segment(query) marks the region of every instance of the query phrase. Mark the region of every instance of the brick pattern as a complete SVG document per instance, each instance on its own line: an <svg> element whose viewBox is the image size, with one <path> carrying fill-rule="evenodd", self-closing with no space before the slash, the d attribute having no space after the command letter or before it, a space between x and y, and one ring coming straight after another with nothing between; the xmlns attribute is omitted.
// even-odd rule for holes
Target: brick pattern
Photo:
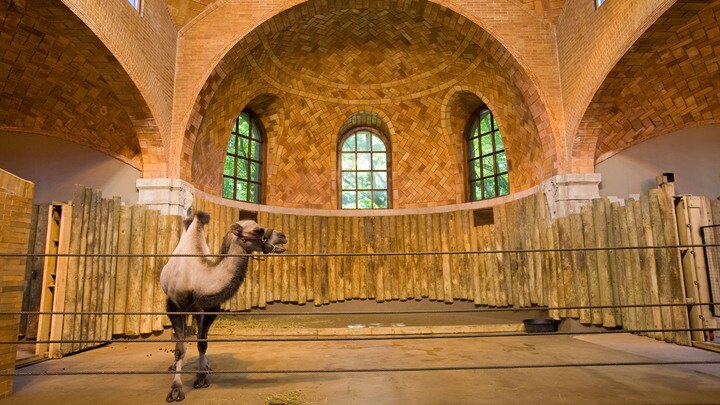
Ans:
<svg viewBox="0 0 720 405"><path fill-rule="evenodd" d="M174 103L173 137L171 170L177 170L177 176L189 179L190 165L196 132L200 125L202 114L219 82L243 56L242 40L259 33L265 35L280 31L285 27L319 14L346 9L402 10L409 13L420 10L414 14L430 23L438 22L453 30L463 33L478 30L489 37L488 47L492 53L504 53L499 60L511 72L513 81L526 95L539 127L550 135L561 132L563 118L560 109L560 89L555 46L555 34L553 28L517 0L496 0L491 2L471 0L405 1L384 0L372 1L324 1L266 0L262 1L218 0L211 4L196 18L182 27L179 33Z"/></svg>
<svg viewBox="0 0 720 405"><path fill-rule="evenodd" d="M243 40L232 55L238 58L221 62L200 96L209 106L198 107L187 137L198 141L186 145L184 157L192 157L192 183L205 191L219 196L223 153L228 141L230 123L243 107L257 102L258 95L273 94L273 106L259 117L272 117L282 128L282 136L268 130L268 158L267 201L290 207L337 208L336 171L336 141L349 117L360 112L376 115L389 130L392 147L394 207L401 208L443 205L465 201L463 165L459 164L456 150L463 146L463 133L447 124L442 111L463 110L450 100L457 87L481 96L499 118L511 161L517 161L511 181L513 192L526 189L553 173L555 148L547 119L533 107L538 98L522 79L520 70L504 48L483 31L474 26L460 34L440 23L421 19L422 9L410 13L404 10L341 9L319 14L281 29L271 23L266 35L254 34ZM317 185L311 191L306 184Z"/></svg>
<svg viewBox="0 0 720 405"><path fill-rule="evenodd" d="M0 6L2 17L0 28L0 77L7 78L0 85L0 128L7 131L32 132L57 137L97 149L146 171L146 175L164 172L164 149L154 119L144 99L124 69L113 55L86 25L58 0L32 0L24 2L13 1Z"/></svg>
<svg viewBox="0 0 720 405"><path fill-rule="evenodd" d="M142 0L141 14L126 1L115 0L109 1L62 0L76 15L80 16L83 21L112 53L139 91L154 119L152 124L161 135L164 144L169 144L172 115L172 102L174 91L174 83L177 43L177 31L165 0ZM162 156L162 162L166 161L166 156Z"/></svg>
<svg viewBox="0 0 720 405"><path fill-rule="evenodd" d="M167 2L167 6L177 29L183 26L198 15L209 5L213 4L217 0L164 0Z"/></svg>
<svg viewBox="0 0 720 405"><path fill-rule="evenodd" d="M30 226L33 194L34 188L33 184L0 169L0 253L7 254L25 254L28 250L29 230ZM0 259L0 311L7 312L15 312L21 310L26 261L25 258L5 257ZM4 341L11 341L17 339L19 324L19 316L2 316L0 320L0 339ZM0 371L4 373L11 373L15 371L16 346L2 345L0 349ZM11 395L13 381L12 377L1 377L0 382L0 399Z"/></svg>
<svg viewBox="0 0 720 405"><path fill-rule="evenodd" d="M652 137L689 127L720 122L720 61L720 1L701 2L684 0L678 2L666 12L645 32L612 70L594 97L583 118L573 148L573 166L579 170L588 168L622 150Z"/></svg>
<svg viewBox="0 0 720 405"><path fill-rule="evenodd" d="M567 1L557 27L557 44L562 94L565 128L564 141L563 171L593 172L594 165L578 166L571 161L573 138L576 134L582 118L593 97L618 60L636 40L675 0L611 1L607 1L596 10L592 0Z"/></svg>
<svg viewBox="0 0 720 405"><path fill-rule="evenodd" d="M567 0L520 0L523 4L535 13L538 17L546 19L550 23L556 25L561 14L562 14L563 8Z"/></svg>

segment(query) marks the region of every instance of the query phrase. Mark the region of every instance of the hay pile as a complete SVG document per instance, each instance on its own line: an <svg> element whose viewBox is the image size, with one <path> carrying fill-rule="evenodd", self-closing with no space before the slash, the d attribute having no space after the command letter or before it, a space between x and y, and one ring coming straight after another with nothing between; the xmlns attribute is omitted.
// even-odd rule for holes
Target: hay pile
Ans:
<svg viewBox="0 0 720 405"><path fill-rule="evenodd" d="M304 405L308 404L306 400L302 391L298 390L294 391L291 391L287 393L275 394L268 396L265 401L265 405Z"/></svg>
<svg viewBox="0 0 720 405"><path fill-rule="evenodd" d="M302 325L297 323L286 320L262 319L249 319L245 320L225 319L218 319L213 323L211 331L215 334L228 334L226 335L242 334L243 330L252 329L292 329L302 327Z"/></svg>

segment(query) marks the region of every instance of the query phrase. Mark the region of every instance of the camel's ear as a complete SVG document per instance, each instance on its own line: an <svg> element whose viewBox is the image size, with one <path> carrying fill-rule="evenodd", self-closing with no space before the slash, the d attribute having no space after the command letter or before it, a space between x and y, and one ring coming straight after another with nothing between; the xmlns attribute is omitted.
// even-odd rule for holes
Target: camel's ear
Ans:
<svg viewBox="0 0 720 405"><path fill-rule="evenodd" d="M242 234L242 228L239 224L235 223L231 225L230 233L231 232L238 237L240 237Z"/></svg>
<svg viewBox="0 0 720 405"><path fill-rule="evenodd" d="M202 225L206 225L209 223L210 219L210 217L208 213L202 211L198 211L200 212L197 212L196 216Z"/></svg>

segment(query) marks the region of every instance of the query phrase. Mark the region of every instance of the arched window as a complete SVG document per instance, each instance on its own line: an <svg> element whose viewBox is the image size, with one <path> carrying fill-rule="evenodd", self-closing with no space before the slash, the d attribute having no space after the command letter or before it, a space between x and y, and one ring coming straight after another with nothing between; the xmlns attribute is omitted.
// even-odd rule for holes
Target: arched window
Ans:
<svg viewBox="0 0 720 405"><path fill-rule="evenodd" d="M341 209L377 209L390 208L390 178L389 145L380 132L370 128L354 128L347 132L340 140L339 146L340 186Z"/></svg>
<svg viewBox="0 0 720 405"><path fill-rule="evenodd" d="M485 106L472 115L466 136L467 144L470 201L474 201L496 197L509 194L508 164L500 131L491 111Z"/></svg>
<svg viewBox="0 0 720 405"><path fill-rule="evenodd" d="M255 203L260 203L262 195L263 163L263 147L264 137L259 120L250 110L244 110L238 117L233 125L224 165L223 188L223 197L230 199Z"/></svg>

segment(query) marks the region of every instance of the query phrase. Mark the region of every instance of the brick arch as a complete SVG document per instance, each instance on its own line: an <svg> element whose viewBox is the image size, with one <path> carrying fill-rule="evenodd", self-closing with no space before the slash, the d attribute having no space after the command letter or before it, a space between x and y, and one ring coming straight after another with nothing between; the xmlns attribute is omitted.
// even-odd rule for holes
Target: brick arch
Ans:
<svg viewBox="0 0 720 405"><path fill-rule="evenodd" d="M265 146L267 163L279 160L286 151L276 147L277 140L283 136L285 117L283 102L279 95L267 89L258 89L253 86L226 97L222 101L226 113L211 122L205 137L195 144L194 157L192 168L192 181L198 189L211 193L218 194L221 185L224 156L230 138L232 125L239 114L246 108L251 109L261 123L265 134ZM267 164L266 171L267 185L272 184L272 178L275 174L275 167Z"/></svg>
<svg viewBox="0 0 720 405"><path fill-rule="evenodd" d="M144 171L145 175L164 172L163 146L153 117L145 101L128 75L111 53L85 24L59 0L31 0L23 2L4 2L0 9L4 15L1 28L10 40L0 41L0 52L4 63L0 65L0 76L7 78L0 87L0 127L20 133L29 132L45 134L81 144L108 154Z"/></svg>
<svg viewBox="0 0 720 405"><path fill-rule="evenodd" d="M332 1L328 2L295 0L269 5L270 10L253 26L251 31L238 32L214 58L202 77L206 78L190 95L195 100L188 104L189 111L179 112L177 138L181 144L176 146L182 153L172 153L180 158L177 164L179 177L188 178L195 143L206 112L220 84L237 63L241 63L254 47L260 46L262 36L272 34L320 13L354 7L362 9L377 8L395 9L411 12L417 7L416 17L443 24L449 28L463 33L484 44L509 74L511 82L519 88L531 110L542 141L553 144L553 150L549 158L555 172L558 166L553 128L557 120L550 112L545 92L540 91L539 80L535 74L526 67L518 48L529 46L526 42L522 44L505 39L507 33L500 32L489 19L487 21L476 12L467 11L466 5L447 0L432 1L418 0L407 2L382 1L369 4L361 0L352 2ZM482 7L497 8L514 15L518 21L524 21L529 31L537 30L534 39L547 34L547 26L538 23L537 18L523 6L507 0L507 4L487 4ZM181 37L207 16L222 8L225 1L218 1L205 9L200 15L180 30ZM355 100L356 104L373 103L372 99ZM267 75L266 80L273 79Z"/></svg>
<svg viewBox="0 0 720 405"><path fill-rule="evenodd" d="M717 17L720 13L720 1L714 0L699 7L688 7L689 1L678 1L641 36L612 70L594 96L582 119L572 146L572 163L574 172L592 172L595 164L625 149L650 138L685 128L720 122L720 99L716 96L720 90L720 77L716 50L720 48L720 23Z"/></svg>
<svg viewBox="0 0 720 405"><path fill-rule="evenodd" d="M518 99L501 99L488 97L484 89L473 86L459 86L448 91L443 100L441 109L442 129L452 144L458 172L465 174L458 178L457 187L466 193L466 163L464 135L469 118L477 109L484 105L490 109L498 123L505 146L510 168L510 192L517 192L537 184L553 173L552 162L544 158L555 150L553 143L543 144L538 136L537 130L530 119L531 111L520 103Z"/></svg>
<svg viewBox="0 0 720 405"><path fill-rule="evenodd" d="M393 125L389 118L389 116L382 111L358 107L356 111L352 112L339 128L337 135L338 139L354 127L362 126L373 128L383 133L388 139L392 140L395 130Z"/></svg>

